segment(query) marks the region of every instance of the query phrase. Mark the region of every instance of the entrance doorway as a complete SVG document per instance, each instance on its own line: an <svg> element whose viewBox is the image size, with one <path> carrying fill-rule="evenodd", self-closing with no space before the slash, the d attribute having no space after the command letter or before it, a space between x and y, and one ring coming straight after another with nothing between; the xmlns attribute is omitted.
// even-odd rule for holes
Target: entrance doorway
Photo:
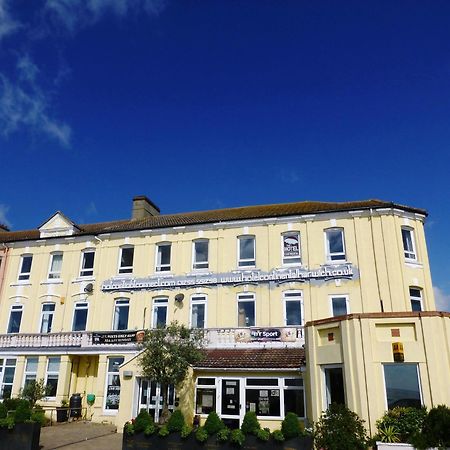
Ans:
<svg viewBox="0 0 450 450"><path fill-rule="evenodd" d="M222 379L221 384L221 417L224 423L230 428L234 429L239 427L243 418L242 401L242 395L241 391L242 387L242 380L237 378L232 379Z"/></svg>
<svg viewBox="0 0 450 450"><path fill-rule="evenodd" d="M173 385L169 385L167 392L163 393L160 383L146 379L141 378L138 382L139 384L139 396L137 414L143 409L147 411L153 418L157 424L162 411L164 396L168 394L168 400L169 410L173 412L175 405L175 390Z"/></svg>
<svg viewBox="0 0 450 450"><path fill-rule="evenodd" d="M342 367L333 366L335 367L328 367L324 368L325 386L325 397L326 409L332 403L336 403L346 405L345 397L344 382L343 371Z"/></svg>

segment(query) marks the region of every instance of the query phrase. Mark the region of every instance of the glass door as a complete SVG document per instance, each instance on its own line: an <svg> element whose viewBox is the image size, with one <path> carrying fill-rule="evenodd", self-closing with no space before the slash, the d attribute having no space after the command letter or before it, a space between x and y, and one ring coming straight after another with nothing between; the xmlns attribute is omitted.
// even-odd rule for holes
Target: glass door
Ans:
<svg viewBox="0 0 450 450"><path fill-rule="evenodd" d="M161 414L163 405L164 397L160 384L150 380L141 378L139 381L139 397L137 414L143 409L149 412L153 419L157 423ZM174 411L175 397L175 391L173 385L169 385L167 394L168 394L169 411Z"/></svg>
<svg viewBox="0 0 450 450"><path fill-rule="evenodd" d="M221 418L228 427L233 428L239 428L242 418L241 385L241 379L222 379L221 390Z"/></svg>

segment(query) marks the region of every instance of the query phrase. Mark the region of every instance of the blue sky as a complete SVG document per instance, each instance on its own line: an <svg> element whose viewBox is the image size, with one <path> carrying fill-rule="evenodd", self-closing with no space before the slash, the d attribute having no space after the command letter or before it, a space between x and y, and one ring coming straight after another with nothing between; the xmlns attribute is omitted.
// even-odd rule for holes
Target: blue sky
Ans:
<svg viewBox="0 0 450 450"><path fill-rule="evenodd" d="M339 201L378 198L427 209L430 214L426 227L433 279L439 303L450 310L450 191L448 182L450 162L450 1L326 1L202 0L0 0L0 164L1 170L0 220L15 229L35 228L58 209L80 224L129 217L132 196L146 194L166 213L246 205L307 200Z"/></svg>

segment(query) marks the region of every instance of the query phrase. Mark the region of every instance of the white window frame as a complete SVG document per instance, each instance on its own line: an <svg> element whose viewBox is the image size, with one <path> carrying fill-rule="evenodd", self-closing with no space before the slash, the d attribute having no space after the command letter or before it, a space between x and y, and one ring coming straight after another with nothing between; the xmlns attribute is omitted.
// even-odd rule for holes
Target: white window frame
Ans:
<svg viewBox="0 0 450 450"><path fill-rule="evenodd" d="M115 299L114 303L113 316L112 325L111 329L114 331L121 331L128 330L129 328L129 324L130 300L124 297L120 297ZM121 306L127 306L128 308L128 312L127 327L124 329L120 329L115 327L116 319L116 311L118 307L120 309Z"/></svg>
<svg viewBox="0 0 450 450"><path fill-rule="evenodd" d="M47 334L52 332L52 330L54 323L54 318L56 310L56 303L52 302L43 302L41 306L41 310L39 326L39 333L43 334ZM46 332L42 331L43 325L43 321L44 315L47 315L52 316L51 324L50 326L50 330ZM44 305L53 305L54 307L53 311L44 311Z"/></svg>
<svg viewBox="0 0 450 450"><path fill-rule="evenodd" d="M423 289L419 287L415 286L409 286L409 294L411 310L414 311L413 306L412 308L413 301L418 302L420 302L420 311L424 311L423 304ZM418 297L412 294L411 291L411 290L415 290L419 291L419 295Z"/></svg>
<svg viewBox="0 0 450 450"><path fill-rule="evenodd" d="M303 292L299 290L288 290L283 292L283 312L284 316L283 320L284 326L288 327L303 326L305 321L304 318L304 307ZM287 302L300 302L300 315L301 323L298 325L287 325Z"/></svg>
<svg viewBox="0 0 450 450"><path fill-rule="evenodd" d="M252 268L256 267L256 236L254 235L241 235L237 237L237 254L238 256L237 260L238 264L237 264L239 269L245 269ZM241 258L240 245L241 240L249 240L247 239L252 239L253 243L253 258ZM250 263L251 264L246 264L246 263Z"/></svg>
<svg viewBox="0 0 450 450"><path fill-rule="evenodd" d="M199 415L202 417L206 417L209 415L205 413L197 413L196 409L197 403L197 389L208 389L215 390L215 407L214 411L221 415L219 403L219 396L220 384L218 383L219 377L210 376L206 374L204 376L202 375L197 376L195 384L194 407L194 415ZM214 379L214 384L200 384L198 380L201 379Z"/></svg>
<svg viewBox="0 0 450 450"><path fill-rule="evenodd" d="M25 253L27 254L22 254L21 257L19 266L18 281L27 281L30 279L33 261L33 254L29 253ZM23 269L24 262L25 258L31 258L30 270L28 272L24 272Z"/></svg>
<svg viewBox="0 0 450 450"><path fill-rule="evenodd" d="M206 329L207 327L207 295L205 294L192 294L190 299L189 326L191 328L192 328L193 310L193 306L196 305L204 305L204 326L201 328L195 328L200 329Z"/></svg>
<svg viewBox="0 0 450 450"><path fill-rule="evenodd" d="M56 375L57 384L57 388L58 390L59 378L59 372L61 364L61 357L59 356L49 356L47 359L46 365L45 384L47 385L48 383L49 375L53 377ZM58 370L56 371L49 371L50 359L58 359L59 361L58 366ZM46 397L46 399L51 401L56 399L56 393L55 396L50 396Z"/></svg>
<svg viewBox="0 0 450 450"><path fill-rule="evenodd" d="M135 246L133 245L124 245L120 247L118 265L118 272L116 272L120 275L124 275L131 274L133 273ZM124 250L128 250L132 248L133 252L132 265L130 266L122 266L122 255Z"/></svg>
<svg viewBox="0 0 450 450"><path fill-rule="evenodd" d="M287 376L281 378L282 380L283 397L282 410L282 417L284 418L286 414L284 402L286 391L294 391L301 390L303 395L303 398L304 416L297 416L299 419L304 420L306 419L306 413L307 407L306 402L305 385L305 381L303 377L297 377ZM286 385L286 379L301 379L302 381L302 385L300 386L290 386Z"/></svg>
<svg viewBox="0 0 450 450"><path fill-rule="evenodd" d="M281 262L283 266L301 265L302 263L301 239L301 235L300 231L292 230L294 231L286 231L281 234ZM298 237L299 252L299 256L284 256L284 238L288 236L292 236L295 235Z"/></svg>
<svg viewBox="0 0 450 450"><path fill-rule="evenodd" d="M25 359L24 370L22 384L22 390L25 386L26 382L28 376L35 377L30 380L31 381L37 381L37 377L39 365L39 357L37 356L27 356ZM28 371L27 368L28 360L36 360L37 362L36 370L34 371Z"/></svg>
<svg viewBox="0 0 450 450"><path fill-rule="evenodd" d="M388 402L387 395L386 382L385 369L384 371L385 366L412 365L416 365L416 369L418 384L419 392L421 405L424 406L423 392L421 382L419 363L417 362L405 362L401 363L383 362L381 364L381 376L383 384L384 392L385 411L388 411Z"/></svg>
<svg viewBox="0 0 450 450"><path fill-rule="evenodd" d="M321 373L323 392L323 410L326 411L331 403L330 394L328 389L326 369L332 369L339 368L342 370L343 382L344 395L346 406L348 401L347 399L346 382L345 369L343 364L326 364L321 366Z"/></svg>
<svg viewBox="0 0 450 450"><path fill-rule="evenodd" d="M16 376L17 362L17 356L6 355L2 355L0 359L2 362L0 365L0 398L4 399L3 398L3 393L5 386L11 386L11 395L12 393L13 387ZM6 383L4 379L6 368L10 368L14 366L13 381ZM8 361L14 361L14 364L7 364Z"/></svg>
<svg viewBox="0 0 450 450"><path fill-rule="evenodd" d="M324 230L325 247L326 251L326 257L327 263L332 264L343 264L347 261L346 251L345 232L343 227L332 227ZM329 233L339 231L340 231L342 238L342 242L343 252L338 252L332 253L330 247ZM340 255L344 257L341 259L333 259L332 260L333 256L339 257Z"/></svg>
<svg viewBox="0 0 450 450"><path fill-rule="evenodd" d="M169 298L166 296L159 296L153 298L152 305L151 326L152 330L156 328L155 317L156 319L156 312L159 307L165 307L166 309L166 321L165 325L166 327L168 322L169 302Z"/></svg>
<svg viewBox="0 0 450 450"><path fill-rule="evenodd" d="M125 356L123 355L108 355L107 357L106 370L106 374L103 393L104 391L103 410L103 414L106 415L117 415L119 411L119 409L106 409L107 395L108 379L110 374L117 374L118 377L119 375L119 381L120 383L120 379L119 372L109 372L109 360L112 358L123 358L123 362L121 363L122 365L125 361ZM120 392L122 391L122 385L120 385ZM120 393L119 394L119 407L120 405Z"/></svg>
<svg viewBox="0 0 450 450"><path fill-rule="evenodd" d="M332 317L338 317L334 315L333 306L333 299L338 298L343 298L345 299L346 311L346 315L350 314L349 294L331 294L329 295L330 315Z"/></svg>
<svg viewBox="0 0 450 450"><path fill-rule="evenodd" d="M414 228L406 226L402 226L401 229L402 246L403 250L404 257L406 261L415 262L417 262L418 259L417 254L417 250L415 240L415 235ZM408 249L405 249L405 247L403 241L403 233L404 231L408 232L410 236L412 248L412 251Z"/></svg>
<svg viewBox="0 0 450 450"><path fill-rule="evenodd" d="M75 302L73 310L72 321L72 331L76 331L74 332L81 331L86 331L88 327L87 327L89 316L89 304L86 300L84 301L79 301ZM75 315L77 310L84 310L82 309L87 309L86 322L84 330L74 330L75 320ZM82 306L82 305L86 305L87 306Z"/></svg>
<svg viewBox="0 0 450 450"><path fill-rule="evenodd" d="M156 251L155 252L155 272L162 273L170 273L172 269L171 267L172 261L172 243L170 242L158 242L155 247ZM164 247L166 246L170 247L170 253L169 264L160 264L158 263L159 255L159 251L160 247Z"/></svg>
<svg viewBox="0 0 450 450"><path fill-rule="evenodd" d="M15 305L11 305L9 317L7 327L6 333L9 334L20 333L20 328L23 315L24 307L24 305L20 304L13 304ZM19 309L21 313L21 317L19 325L19 330L16 332L10 332L9 329L10 329L11 317L13 311L19 311Z"/></svg>
<svg viewBox="0 0 450 450"><path fill-rule="evenodd" d="M197 271L206 270L209 268L209 239L197 239L193 241L192 246L192 268ZM200 243L206 243L207 247L207 260L205 261L199 261L201 262L196 261L197 254L196 251L196 245Z"/></svg>
<svg viewBox="0 0 450 450"><path fill-rule="evenodd" d="M63 252L54 252L50 254L50 258L47 278L49 281L54 280L59 280L61 277L62 268L63 256ZM53 264L55 256L61 256L61 268L59 271L53 270L52 269Z"/></svg>
<svg viewBox="0 0 450 450"><path fill-rule="evenodd" d="M256 296L255 293L251 292L241 292L237 294L237 327L240 328L246 328L255 327L257 322L256 318L257 318L256 300ZM245 325L243 326L239 325L239 303L242 302L246 302L248 303L253 302L254 306L254 324L252 325ZM247 298L244 297L249 297Z"/></svg>
<svg viewBox="0 0 450 450"><path fill-rule="evenodd" d="M89 248L82 250L81 255L80 267L79 276L81 278L92 278L94 275L95 255L95 249ZM89 253L93 253L94 254L93 261L93 266L92 268L84 269L83 267L85 259L85 255ZM92 274L87 274L84 272L92 272Z"/></svg>

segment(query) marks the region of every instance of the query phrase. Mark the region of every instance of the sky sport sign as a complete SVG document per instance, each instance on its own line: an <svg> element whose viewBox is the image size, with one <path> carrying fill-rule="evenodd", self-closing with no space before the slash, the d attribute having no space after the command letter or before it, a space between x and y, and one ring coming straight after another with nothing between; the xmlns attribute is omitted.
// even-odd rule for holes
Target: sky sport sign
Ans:
<svg viewBox="0 0 450 450"><path fill-rule="evenodd" d="M210 287L220 285L234 285L268 283L273 283L280 284L288 282L313 282L322 283L330 280L339 279L343 279L352 280L358 278L359 274L357 268L350 264L344 264L342 265L325 265L313 270L306 268L274 269L270 272L266 272L258 270L251 270L214 274L195 274L183 276L164 276L137 278L131 277L115 277L103 282L101 287L102 291L132 291L145 290L201 287Z"/></svg>

